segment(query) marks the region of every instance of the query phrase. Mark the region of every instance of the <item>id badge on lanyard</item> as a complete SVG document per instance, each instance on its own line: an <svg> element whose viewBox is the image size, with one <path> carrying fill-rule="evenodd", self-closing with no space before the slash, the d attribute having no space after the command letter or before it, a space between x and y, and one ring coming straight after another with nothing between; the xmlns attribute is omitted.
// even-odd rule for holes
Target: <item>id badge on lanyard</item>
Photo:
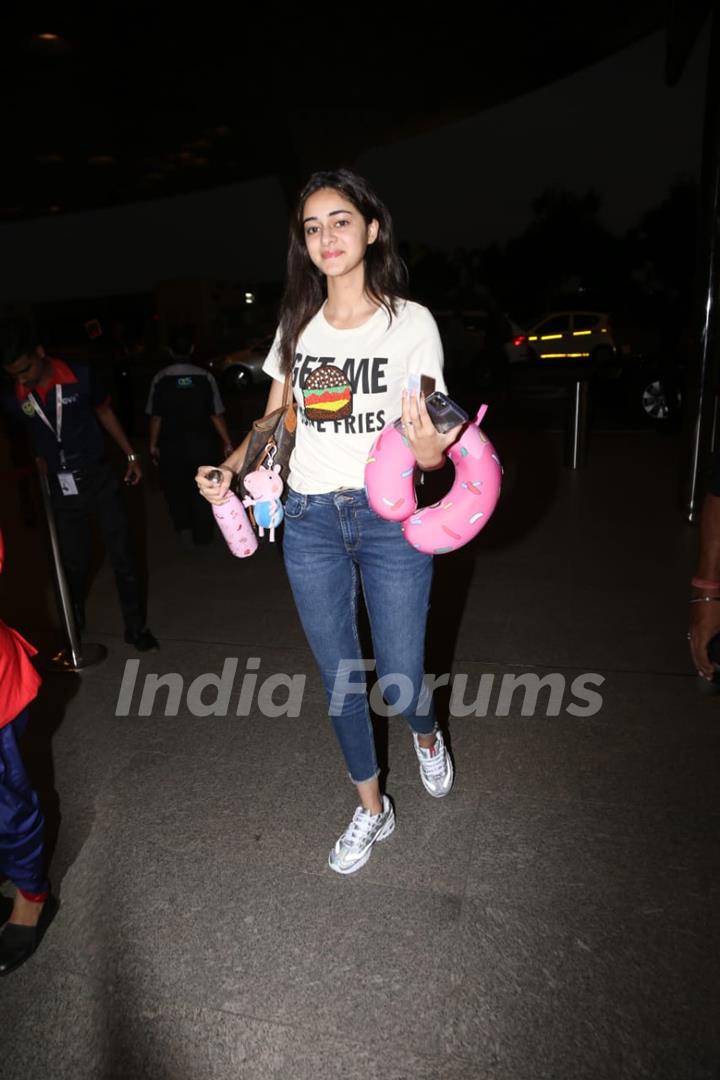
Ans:
<svg viewBox="0 0 720 1080"><path fill-rule="evenodd" d="M60 460L61 470L57 475L62 495L79 495L75 478L72 472L67 469L67 465L62 444L62 414L63 408L61 384L56 384L56 427L53 427L34 394L30 393L29 398L37 415L53 434L57 440Z"/></svg>

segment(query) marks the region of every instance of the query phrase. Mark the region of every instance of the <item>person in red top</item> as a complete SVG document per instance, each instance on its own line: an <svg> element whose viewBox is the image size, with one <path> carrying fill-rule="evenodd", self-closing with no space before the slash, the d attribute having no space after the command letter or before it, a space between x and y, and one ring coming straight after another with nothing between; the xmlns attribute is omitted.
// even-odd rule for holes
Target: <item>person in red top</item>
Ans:
<svg viewBox="0 0 720 1080"><path fill-rule="evenodd" d="M23 964L34 952L57 909L57 902L50 894L44 871L44 821L37 794L32 787L25 770L17 743L27 724L27 706L36 697L41 680L29 657L37 652L19 633L0 620L0 875L15 884L16 893L12 911L0 935L0 976L8 974ZM0 529L0 573L3 565L4 545Z"/></svg>

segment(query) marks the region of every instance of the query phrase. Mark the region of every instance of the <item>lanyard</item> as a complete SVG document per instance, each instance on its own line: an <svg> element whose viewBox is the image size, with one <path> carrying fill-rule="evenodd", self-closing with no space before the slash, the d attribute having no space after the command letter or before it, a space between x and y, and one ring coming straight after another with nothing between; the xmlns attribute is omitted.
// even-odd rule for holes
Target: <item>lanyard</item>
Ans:
<svg viewBox="0 0 720 1080"><path fill-rule="evenodd" d="M60 457L61 467L64 469L66 465L65 457L62 446L62 416L63 412L62 389L60 384L56 384L55 388L56 394L56 425L54 429L52 425L37 399L32 392L29 395L29 399L32 403L35 412L42 421L55 436L58 444Z"/></svg>

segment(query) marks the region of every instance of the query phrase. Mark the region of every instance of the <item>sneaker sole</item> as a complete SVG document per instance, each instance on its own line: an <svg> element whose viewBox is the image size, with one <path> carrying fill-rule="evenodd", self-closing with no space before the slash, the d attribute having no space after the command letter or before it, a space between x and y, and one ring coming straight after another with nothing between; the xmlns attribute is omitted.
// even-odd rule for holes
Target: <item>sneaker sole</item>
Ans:
<svg viewBox="0 0 720 1080"><path fill-rule="evenodd" d="M351 866L344 868L334 864L332 860L333 856L333 852L331 852L328 858L328 864L332 870L339 874L346 876L355 872L362 868L367 862L370 856L374 844L387 838L391 835L395 828L396 820L393 812L393 815L378 833L358 860L354 862Z"/></svg>

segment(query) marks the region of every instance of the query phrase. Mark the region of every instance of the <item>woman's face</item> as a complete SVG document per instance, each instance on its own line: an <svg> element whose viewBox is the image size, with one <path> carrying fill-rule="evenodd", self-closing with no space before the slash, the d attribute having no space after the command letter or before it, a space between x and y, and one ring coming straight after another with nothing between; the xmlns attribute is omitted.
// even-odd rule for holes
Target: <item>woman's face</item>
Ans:
<svg viewBox="0 0 720 1080"><path fill-rule="evenodd" d="M357 271L363 267L367 246L375 242L378 232L378 222L374 220L367 224L362 214L347 198L333 189L320 189L307 198L303 208L303 227L307 251L314 265L329 278L339 278Z"/></svg>

